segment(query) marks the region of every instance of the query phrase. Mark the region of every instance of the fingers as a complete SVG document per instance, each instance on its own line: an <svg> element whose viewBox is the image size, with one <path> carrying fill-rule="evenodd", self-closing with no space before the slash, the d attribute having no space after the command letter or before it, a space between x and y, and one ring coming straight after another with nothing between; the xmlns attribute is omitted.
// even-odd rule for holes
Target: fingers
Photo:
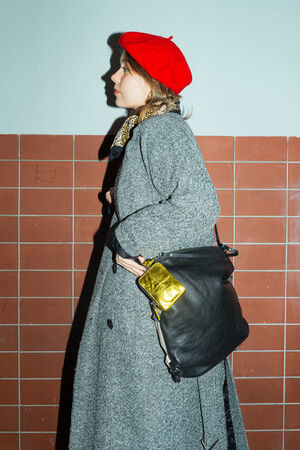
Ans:
<svg viewBox="0 0 300 450"><path fill-rule="evenodd" d="M110 204L112 203L112 199L110 191L107 191L105 194L105 198L108 203Z"/></svg>
<svg viewBox="0 0 300 450"><path fill-rule="evenodd" d="M145 258L141 255L137 258L143 263L145 262Z"/></svg>
<svg viewBox="0 0 300 450"><path fill-rule="evenodd" d="M108 203L111 204L114 202L114 187L111 187L110 190L105 193L105 198Z"/></svg>
<svg viewBox="0 0 300 450"><path fill-rule="evenodd" d="M146 271L146 267L141 266L132 259L122 258L117 252L116 256L116 260L117 264L118 264L124 268L137 276L141 276ZM142 257L143 261L145 259L141 256L138 258L143 262L141 259Z"/></svg>

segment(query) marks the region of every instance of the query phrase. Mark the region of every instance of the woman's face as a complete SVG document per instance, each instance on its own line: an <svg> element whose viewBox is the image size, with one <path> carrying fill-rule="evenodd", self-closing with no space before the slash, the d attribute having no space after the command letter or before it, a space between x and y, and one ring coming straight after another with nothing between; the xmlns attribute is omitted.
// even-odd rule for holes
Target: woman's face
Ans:
<svg viewBox="0 0 300 450"><path fill-rule="evenodd" d="M114 93L116 97L116 105L120 107L131 109L136 109L146 103L146 100L151 90L149 84L145 81L143 77L134 72L130 71L128 65L125 63L123 58L121 57L120 65L120 69L111 76L115 88Z"/></svg>

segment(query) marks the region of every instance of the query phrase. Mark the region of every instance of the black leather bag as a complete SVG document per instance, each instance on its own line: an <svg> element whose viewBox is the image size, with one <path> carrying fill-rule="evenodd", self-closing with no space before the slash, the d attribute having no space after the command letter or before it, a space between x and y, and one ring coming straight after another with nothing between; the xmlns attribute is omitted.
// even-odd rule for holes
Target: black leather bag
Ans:
<svg viewBox="0 0 300 450"><path fill-rule="evenodd" d="M217 245L179 250L168 253L162 253L152 261L159 262L181 283L186 287L185 293L166 311L160 311L160 321L154 313L152 318L156 319L157 329L161 345L167 355L165 360L174 381L180 381L180 377L197 377L207 372L224 359L248 337L249 327L243 316L237 295L231 281L231 276L234 270L230 257L236 256L238 251L230 248L220 242L216 225L215 228ZM153 309L155 304L150 302Z"/></svg>

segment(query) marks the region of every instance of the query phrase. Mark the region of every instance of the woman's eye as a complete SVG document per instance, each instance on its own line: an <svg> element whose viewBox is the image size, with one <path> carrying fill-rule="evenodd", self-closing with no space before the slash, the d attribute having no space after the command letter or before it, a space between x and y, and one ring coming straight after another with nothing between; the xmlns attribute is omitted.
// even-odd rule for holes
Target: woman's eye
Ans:
<svg viewBox="0 0 300 450"><path fill-rule="evenodd" d="M128 72L128 68L124 66L122 68L124 73Z"/></svg>

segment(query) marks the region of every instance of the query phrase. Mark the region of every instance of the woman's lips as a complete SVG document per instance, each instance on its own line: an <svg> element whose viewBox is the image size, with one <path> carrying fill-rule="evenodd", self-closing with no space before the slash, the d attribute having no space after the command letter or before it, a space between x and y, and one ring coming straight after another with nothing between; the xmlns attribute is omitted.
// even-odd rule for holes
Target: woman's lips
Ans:
<svg viewBox="0 0 300 450"><path fill-rule="evenodd" d="M114 89L114 94L116 94L121 93L116 89Z"/></svg>

